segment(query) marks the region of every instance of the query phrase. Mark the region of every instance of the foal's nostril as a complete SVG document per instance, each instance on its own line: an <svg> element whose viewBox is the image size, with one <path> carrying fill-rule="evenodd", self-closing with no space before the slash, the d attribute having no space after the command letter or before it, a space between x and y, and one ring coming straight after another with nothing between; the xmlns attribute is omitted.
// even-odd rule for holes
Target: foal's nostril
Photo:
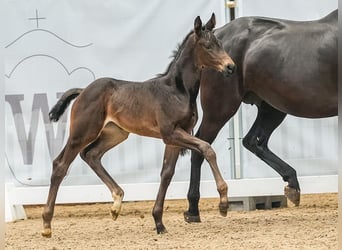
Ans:
<svg viewBox="0 0 342 250"><path fill-rule="evenodd" d="M232 71L233 72L234 72L236 67L235 64L229 64L228 67L228 69Z"/></svg>
<svg viewBox="0 0 342 250"><path fill-rule="evenodd" d="M234 73L236 68L235 64L231 64L227 65L225 70L225 74L228 76Z"/></svg>

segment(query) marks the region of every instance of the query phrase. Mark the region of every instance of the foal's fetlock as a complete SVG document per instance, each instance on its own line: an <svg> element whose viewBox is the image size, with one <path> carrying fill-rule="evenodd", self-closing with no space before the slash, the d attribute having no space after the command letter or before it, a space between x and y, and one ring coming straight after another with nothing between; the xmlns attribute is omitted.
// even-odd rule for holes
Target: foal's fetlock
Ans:
<svg viewBox="0 0 342 250"><path fill-rule="evenodd" d="M113 206L111 208L110 212L113 220L116 220L118 217L120 213L122 204L123 196L124 194L122 190L119 194L114 193L112 194L114 201Z"/></svg>
<svg viewBox="0 0 342 250"><path fill-rule="evenodd" d="M222 198L222 196L227 196L228 190L228 185L224 182L222 183L217 186L217 190Z"/></svg>
<svg viewBox="0 0 342 250"><path fill-rule="evenodd" d="M43 224L43 230L41 232L42 237L51 238L51 233L52 235L51 228L51 223L52 213L54 213L50 211L45 208L42 214Z"/></svg>
<svg viewBox="0 0 342 250"><path fill-rule="evenodd" d="M228 201L224 202L220 202L219 205L219 211L221 215L221 216L226 217L227 215L228 210L229 206L229 205Z"/></svg>
<svg viewBox="0 0 342 250"><path fill-rule="evenodd" d="M217 189L220 195L219 211L220 211L221 216L225 216L226 218L229 205L227 193L228 193L228 187L226 183L224 182L219 185L218 185Z"/></svg>

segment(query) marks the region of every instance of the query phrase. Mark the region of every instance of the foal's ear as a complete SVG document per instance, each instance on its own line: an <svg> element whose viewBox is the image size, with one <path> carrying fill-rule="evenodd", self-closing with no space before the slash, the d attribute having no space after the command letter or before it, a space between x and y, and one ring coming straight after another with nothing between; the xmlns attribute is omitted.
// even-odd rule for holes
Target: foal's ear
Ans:
<svg viewBox="0 0 342 250"><path fill-rule="evenodd" d="M211 31L215 28L216 22L216 18L214 13L212 13L212 15L209 21L206 23L205 28L210 31Z"/></svg>
<svg viewBox="0 0 342 250"><path fill-rule="evenodd" d="M198 37L201 36L202 30L202 22L199 16L197 16L194 22L194 30L196 34Z"/></svg>

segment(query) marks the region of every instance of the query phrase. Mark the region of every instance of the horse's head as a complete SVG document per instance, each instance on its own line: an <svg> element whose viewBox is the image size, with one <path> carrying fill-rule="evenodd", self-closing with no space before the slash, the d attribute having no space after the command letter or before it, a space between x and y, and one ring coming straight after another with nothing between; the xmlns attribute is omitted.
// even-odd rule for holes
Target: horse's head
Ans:
<svg viewBox="0 0 342 250"><path fill-rule="evenodd" d="M202 27L202 22L199 16L195 19L194 24L195 48L195 59L199 67L204 68L212 68L218 71L222 72L227 76L234 73L236 67L234 62L223 48L222 44L216 37L213 32L213 30L216 24L215 14L213 13L209 21Z"/></svg>

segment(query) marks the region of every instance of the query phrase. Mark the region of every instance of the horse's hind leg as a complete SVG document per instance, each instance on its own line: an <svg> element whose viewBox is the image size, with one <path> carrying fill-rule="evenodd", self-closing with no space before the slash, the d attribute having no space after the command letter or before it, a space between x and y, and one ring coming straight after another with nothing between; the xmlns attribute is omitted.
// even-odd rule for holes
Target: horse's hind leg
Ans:
<svg viewBox="0 0 342 250"><path fill-rule="evenodd" d="M164 202L167 189L169 185L174 174L175 169L175 165L179 156L180 148L166 145L165 149L164 154L163 164L161 174L161 181L158 193L154 207L152 213L153 216L155 221L157 233L159 234L167 232L165 227L163 224L162 219Z"/></svg>
<svg viewBox="0 0 342 250"><path fill-rule="evenodd" d="M114 200L114 203L111 209L111 214L113 219L116 220L119 214L121 209L121 205L124 194L123 190L120 187L112 178L104 168L101 163L101 159L105 152L112 148L123 141L128 137L129 133L123 130L117 126L113 123L109 123L101 132L98 138L92 143L85 148L80 154L83 160L87 162L88 164L110 190Z"/></svg>
<svg viewBox="0 0 342 250"><path fill-rule="evenodd" d="M288 186L285 189L285 194L289 199L292 202L296 205L299 205L300 201L300 189L297 177L296 172L293 168L282 160L271 151L269 150L268 146L268 142L270 137L272 133L281 123L285 119L286 114L280 111L275 109L263 101L259 107L258 105L258 112L257 117L252 127L248 133L243 140L243 145L249 150L270 166L277 172L281 175L284 181L288 182Z"/></svg>

